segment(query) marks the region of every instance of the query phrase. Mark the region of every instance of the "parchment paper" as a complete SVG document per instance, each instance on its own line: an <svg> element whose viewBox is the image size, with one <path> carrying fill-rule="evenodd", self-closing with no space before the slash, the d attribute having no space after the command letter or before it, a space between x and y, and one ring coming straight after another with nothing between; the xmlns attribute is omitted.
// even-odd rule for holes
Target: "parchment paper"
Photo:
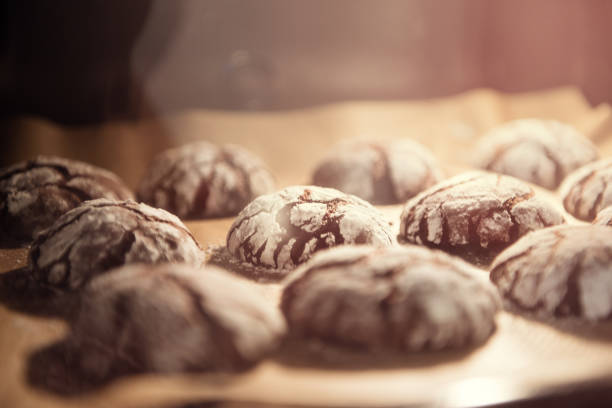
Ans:
<svg viewBox="0 0 612 408"><path fill-rule="evenodd" d="M0 303L0 407L170 407L196 401L226 401L235 406L249 406L254 403L300 406L408 406L415 405L472 406L510 401L593 381L612 381L612 324L549 323L530 320L503 312L498 316L498 330L484 346L465 352L449 352L411 355L399 363L386 367L374 364L372 368L328 367L289 364L280 359L268 359L251 371L238 376L200 375L140 376L120 379L101 389L70 397L62 397L33 386L25 378L30 354L59 340L65 335L67 327L62 320L33 316ZM609 106L590 107L578 91L570 87L511 96L487 90L477 90L446 99L412 102L351 102L297 111L269 113L240 113L196 111L163 118L155 123L117 123L98 128L63 128L38 119L18 119L11 128L33 140L51 134L59 142L64 136L91 132L116 134L118 128L124 136L137 138L160 127L175 137L176 144L202 138L217 142L241 144L259 154L269 163L281 186L308 182L310 170L330 145L343 138L376 138L409 137L428 145L445 164L449 175L466 168L473 144L486 129L506 120L523 117L553 118L572 124L592 138L601 147L603 156L612 155L612 112ZM187 223L203 245L222 244L232 218ZM24 266L26 249L0 250L0 273ZM381 208L396 225L401 205ZM266 291L274 302L279 286L268 284L254 289ZM555 201L554 192L547 194Z"/></svg>

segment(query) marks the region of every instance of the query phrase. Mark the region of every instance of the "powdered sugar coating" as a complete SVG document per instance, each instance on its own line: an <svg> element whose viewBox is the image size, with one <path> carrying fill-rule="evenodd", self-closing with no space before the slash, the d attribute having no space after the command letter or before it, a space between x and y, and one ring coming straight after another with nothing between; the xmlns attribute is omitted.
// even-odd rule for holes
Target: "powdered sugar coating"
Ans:
<svg viewBox="0 0 612 408"><path fill-rule="evenodd" d="M602 226L583 225L579 226L560 226L533 232L525 236L498 256L491 267L491 279L497 286L510 308L544 317L558 317L575 316L589 320L602 320L612 317L612 270L609 266L612 262L612 229Z"/></svg>
<svg viewBox="0 0 612 408"><path fill-rule="evenodd" d="M163 152L153 160L142 180L138 190L139 199L153 206L165 209L184 219L216 217L235 215L249 202L256 197L274 191L274 178L259 158L239 146L229 145L219 147L207 142L197 142Z"/></svg>
<svg viewBox="0 0 612 408"><path fill-rule="evenodd" d="M78 355L79 367L84 373L95 378L105 378L122 373L217 371L235 370L249 367L277 346L285 333L286 326L280 311L245 281L218 268L209 266L199 269L180 264L146 265L138 264L125 266L95 279L85 288L81 307L68 342L70 348Z"/></svg>
<svg viewBox="0 0 612 408"><path fill-rule="evenodd" d="M384 349L406 351L434 350L463 347L475 343L481 343L490 336L495 327L495 315L501 304L494 287L488 282L483 272L457 258L451 257L441 252L415 246L386 248L376 248L369 246L345 246L322 251L292 274L283 292L281 307L290 328L290 336L321 339L328 342L373 350Z"/></svg>
<svg viewBox="0 0 612 408"><path fill-rule="evenodd" d="M261 196L249 204L237 217L227 235L227 247L232 255L255 266L262 266L279 270L289 270L310 258L315 251L340 244L366 243L378 246L390 246L393 241L389 224L374 207L357 197L345 194L333 189L310 186L293 186L272 194Z"/></svg>
<svg viewBox="0 0 612 408"><path fill-rule="evenodd" d="M3 241L18 243L29 242L40 231L48 227L63 214L79 205L84 201L99 198L105 198L115 200L124 200L133 198L132 193L114 173L82 162L49 156L40 156L33 160L18 163L0 171L0 229Z"/></svg>
<svg viewBox="0 0 612 408"><path fill-rule="evenodd" d="M87 202L63 215L49 228L38 235L33 243L29 253L29 262L32 278L43 285L62 290L77 290L94 277L108 270L125 264L142 262L150 264L168 262L183 262L198 266L204 261L204 252L184 224L176 217L168 212L131 201L120 202L101 199Z"/></svg>
<svg viewBox="0 0 612 408"><path fill-rule="evenodd" d="M560 188L560 194L562 198L565 209L576 218L587 221L592 221L599 211L612 204L612 158L607 158L584 166L569 175Z"/></svg>
<svg viewBox="0 0 612 408"><path fill-rule="evenodd" d="M612 226L612 206L609 206L600 211L593 222L593 224L602 225Z"/></svg>
<svg viewBox="0 0 612 408"><path fill-rule="evenodd" d="M519 180L511 177L476 171L461 174L434 186L415 197L407 203L401 216L400 237L401 241L435 247L463 257L469 261L481 264L488 264L496 254L529 231L563 223L563 216L551 205L537 198L532 188Z"/></svg>
<svg viewBox="0 0 612 408"><path fill-rule="evenodd" d="M569 173L585 164L597 159L598 153L595 145L571 126L553 120L531 119L521 119L506 123L493 129L486 134L477 146L476 161L477 167L492 171L509 175L537 184L549 189L556 189L561 182Z"/></svg>
<svg viewBox="0 0 612 408"><path fill-rule="evenodd" d="M313 175L313 184L322 186L335 188L349 194L353 194L374 204L393 204L402 202L415 195L426 188L442 180L443 176L438 164L429 150L417 142L407 139L382 142L364 142L346 141L337 145L330 154L321 161L316 168Z"/></svg>

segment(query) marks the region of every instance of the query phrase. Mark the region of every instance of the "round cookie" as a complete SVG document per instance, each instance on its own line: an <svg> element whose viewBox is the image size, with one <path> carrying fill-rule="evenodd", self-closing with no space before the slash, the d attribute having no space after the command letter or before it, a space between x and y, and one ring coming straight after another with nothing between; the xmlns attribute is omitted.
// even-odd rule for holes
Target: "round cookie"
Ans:
<svg viewBox="0 0 612 408"><path fill-rule="evenodd" d="M345 246L322 251L292 274L282 294L281 308L289 325L289 332L292 337L322 340L331 344L374 350L416 351L455 348L481 343L489 337L495 328L495 315L501 304L494 287L487 281L485 273L458 258L451 257L441 252L415 246L384 248L374 248L370 246Z"/></svg>
<svg viewBox="0 0 612 408"><path fill-rule="evenodd" d="M183 262L198 266L204 261L204 252L184 224L176 217L168 212L131 201L118 202L102 199L87 202L63 215L49 228L41 232L34 241L29 253L29 266L32 279L46 287L63 290L75 290L80 288L95 276L123 264L140 262L144 263Z"/></svg>
<svg viewBox="0 0 612 408"><path fill-rule="evenodd" d="M195 219L236 215L242 208L256 197L274 191L275 185L272 175L259 158L241 147L230 145L219 147L207 142L197 142L163 152L153 160L141 181L138 191L138 198L145 203L169 211L183 219Z"/></svg>
<svg viewBox="0 0 612 408"><path fill-rule="evenodd" d="M125 266L93 279L83 291L80 310L68 340L69 347L80 371L93 378L103 379L127 373L160 372L230 371L248 368L277 347L285 333L286 325L279 309L245 281L218 268L208 266L200 269L178 264L149 265L137 264Z"/></svg>
<svg viewBox="0 0 612 408"><path fill-rule="evenodd" d="M346 193L355 195L374 204L394 204L403 202L430 186L442 180L443 176L438 164L429 150L415 141L404 139L384 142L362 142L348 141L338 144L329 155L318 164L313 174L313 184L321 186L335 188Z"/></svg>
<svg viewBox="0 0 612 408"><path fill-rule="evenodd" d="M343 244L372 244L376 246L390 246L393 242L392 233L389 225L380 212L368 203L354 196L345 194L333 189L311 186L292 186L272 194L261 196L249 204L237 217L227 235L227 248L233 256L254 266L268 268L274 273L290 270L311 257L313 253L321 249Z"/></svg>
<svg viewBox="0 0 612 408"><path fill-rule="evenodd" d="M82 162L49 156L39 156L35 159L15 164L0 171L0 228L3 244L20 244L30 242L38 232L48 227L63 214L88 200L100 198L115 200L125 200L133 198L132 193L116 175L108 171Z"/></svg>
<svg viewBox="0 0 612 408"><path fill-rule="evenodd" d="M553 207L544 201L537 198L533 189L521 181L511 177L476 171L461 174L434 186L415 197L407 203L402 213L399 240L403 242L419 244L441 249L478 264L488 264L499 252L529 231L563 223L563 216Z"/></svg>
<svg viewBox="0 0 612 408"><path fill-rule="evenodd" d="M533 232L525 236L498 256L491 266L490 278L497 287L510 308L545 317L560 317L575 316L588 320L598 320L607 319L612 316L612 270L609 266L612 262L612 229L604 226L582 225L580 226L560 226Z"/></svg>
<svg viewBox="0 0 612 408"><path fill-rule="evenodd" d="M521 119L509 122L495 128L488 132L479 143L476 150L476 166L491 171L509 175L554 190L569 173L585 164L598 159L597 149L590 141L571 126L553 120L531 119Z"/></svg>
<svg viewBox="0 0 612 408"><path fill-rule="evenodd" d="M609 206L600 211L593 222L593 224L602 225L612 226L612 206Z"/></svg>
<svg viewBox="0 0 612 408"><path fill-rule="evenodd" d="M565 209L576 218L587 221L592 221L600 210L612 205L612 158L607 158L584 166L569 175L560 187L560 194L562 198Z"/></svg>

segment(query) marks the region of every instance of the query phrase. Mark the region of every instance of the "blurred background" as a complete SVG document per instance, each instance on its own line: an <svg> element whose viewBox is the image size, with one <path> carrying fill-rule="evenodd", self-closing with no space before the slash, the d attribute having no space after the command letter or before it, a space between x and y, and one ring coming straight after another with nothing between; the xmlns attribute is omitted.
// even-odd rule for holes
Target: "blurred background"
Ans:
<svg viewBox="0 0 612 408"><path fill-rule="evenodd" d="M482 86L513 93L567 85L578 86L592 105L612 101L612 2L607 0L377 0L313 0L307 1L273 0L246 1L234 0L56 0L52 1L6 0L0 6L0 114L4 120L0 159L4 165L37 150L20 148L14 118L37 117L59 125L90 126L117 120L132 121L196 109L267 111L293 109L346 100L411 100L447 96ZM134 142L134 149L154 152L167 144L163 130L152 132L150 143ZM90 135L84 154L88 161L101 162L91 151L93 146L102 149L109 144Z"/></svg>

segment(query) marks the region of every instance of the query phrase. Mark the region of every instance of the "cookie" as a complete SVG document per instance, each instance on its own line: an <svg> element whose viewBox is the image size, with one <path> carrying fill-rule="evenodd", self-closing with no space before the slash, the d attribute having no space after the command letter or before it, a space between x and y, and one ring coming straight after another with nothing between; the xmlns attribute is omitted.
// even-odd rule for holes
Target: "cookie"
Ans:
<svg viewBox="0 0 612 408"><path fill-rule="evenodd" d="M570 126L553 120L529 119L521 119L506 123L489 131L478 144L476 151L476 166L491 171L508 175L554 190L570 172L598 158L598 153L596 148L586 137Z"/></svg>
<svg viewBox="0 0 612 408"><path fill-rule="evenodd" d="M560 194L563 200L563 204L566 210L577 218L586 221L591 221L596 217L597 213L606 207L612 205L612 159L608 158L584 166L569 175L560 188Z"/></svg>
<svg viewBox="0 0 612 408"><path fill-rule="evenodd" d="M232 145L219 147L207 142L198 142L165 151L155 158L142 178L138 191L138 198L145 203L169 211L183 219L195 219L230 216L235 215L257 196L275 191L275 184L272 175L259 158L242 148Z"/></svg>
<svg viewBox="0 0 612 408"><path fill-rule="evenodd" d="M602 225L612 226L612 206L609 206L600 211L593 222L593 224Z"/></svg>
<svg viewBox="0 0 612 408"><path fill-rule="evenodd" d="M442 180L443 176L438 164L429 150L415 141L405 139L383 142L361 142L349 141L341 143L334 148L332 152L319 163L313 173L313 184L321 186L335 188L346 193L355 195L374 204L395 204L403 202L430 186Z"/></svg>
<svg viewBox="0 0 612 408"><path fill-rule="evenodd" d="M100 198L115 200L125 200L133 198L132 193L116 175L108 171L82 162L49 156L40 156L35 159L13 165L0 171L0 228L3 244L18 244L29 243L38 232L48 227L63 214L88 200Z"/></svg>
<svg viewBox="0 0 612 408"><path fill-rule="evenodd" d="M486 281L486 273L457 258L449 256L441 252L415 246L386 248L374 248L370 246L346 246L331 249L318 254L292 274L282 294L281 308L288 322L290 337L322 340L333 345L340 345L375 351L382 350L409 351L436 350L464 347L484 342L495 329L495 316L501 303L493 285Z"/></svg>
<svg viewBox="0 0 612 408"><path fill-rule="evenodd" d="M233 371L250 367L275 348L285 333L285 322L278 308L259 293L245 281L218 268L208 266L200 270L183 264L146 265L135 264L117 269L95 279L83 290L81 307L68 340L69 347L80 371L92 378L102 379L128 373L156 372L160 373L206 371Z"/></svg>
<svg viewBox="0 0 612 408"><path fill-rule="evenodd" d="M63 215L49 228L38 235L29 251L29 266L32 279L43 286L60 290L77 290L94 277L110 269L130 263L142 262L150 264L168 262L183 262L198 266L204 261L204 252L184 224L176 217L166 211L130 201L119 202L102 199L87 202Z"/></svg>
<svg viewBox="0 0 612 408"><path fill-rule="evenodd" d="M342 244L372 244L378 246L388 246L393 243L392 234L389 224L380 212L368 203L354 196L342 193L334 189L311 186L292 186L272 194L261 196L249 204L236 218L227 235L227 248L234 257L251 265L271 269L271 273L290 270L307 260L318 250Z"/></svg>
<svg viewBox="0 0 612 408"><path fill-rule="evenodd" d="M537 198L533 189L519 180L511 177L476 171L461 174L432 187L415 197L406 204L401 216L400 234L398 238L401 242L419 244L440 249L459 256L473 263L486 265L503 249L514 242L521 236L530 231L559 224L564 222L563 216L551 205Z"/></svg>
<svg viewBox="0 0 612 408"><path fill-rule="evenodd" d="M591 321L607 319L612 316L612 270L609 266L612 262L612 229L604 226L582 225L580 226L561 226L533 232L525 236L498 256L492 264L490 275L491 280L498 288L509 308L543 317L564 317L573 316Z"/></svg>

